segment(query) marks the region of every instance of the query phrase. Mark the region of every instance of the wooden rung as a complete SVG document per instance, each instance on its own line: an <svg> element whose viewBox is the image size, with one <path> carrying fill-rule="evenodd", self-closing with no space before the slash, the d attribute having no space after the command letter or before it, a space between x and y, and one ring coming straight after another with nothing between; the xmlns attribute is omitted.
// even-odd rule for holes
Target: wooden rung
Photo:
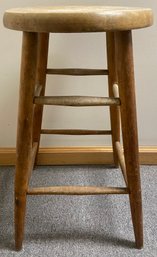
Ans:
<svg viewBox="0 0 157 257"><path fill-rule="evenodd" d="M115 142L115 146L117 153L119 162L122 172L126 185L128 185L128 183L126 169L125 161L123 152L120 142L116 141L118 142Z"/></svg>
<svg viewBox="0 0 157 257"><path fill-rule="evenodd" d="M41 134L53 134L68 135L110 135L112 134L111 130L87 130L71 129L42 129L41 132Z"/></svg>
<svg viewBox="0 0 157 257"><path fill-rule="evenodd" d="M37 97L34 97L34 102L35 104L48 105L52 105L69 106L73 106L77 107L86 106L105 106L116 105L120 105L120 99L118 98L101 97L83 96L52 96L54 97L48 96L41 96Z"/></svg>
<svg viewBox="0 0 157 257"><path fill-rule="evenodd" d="M43 195L47 194L54 195L87 195L106 194L129 194L129 192L128 188L110 187L105 187L87 186L55 186L53 187L48 187L30 188L27 191L28 196L29 195Z"/></svg>
<svg viewBox="0 0 157 257"><path fill-rule="evenodd" d="M97 75L108 75L108 70L104 69L47 69L47 74L61 75L65 75L80 76Z"/></svg>

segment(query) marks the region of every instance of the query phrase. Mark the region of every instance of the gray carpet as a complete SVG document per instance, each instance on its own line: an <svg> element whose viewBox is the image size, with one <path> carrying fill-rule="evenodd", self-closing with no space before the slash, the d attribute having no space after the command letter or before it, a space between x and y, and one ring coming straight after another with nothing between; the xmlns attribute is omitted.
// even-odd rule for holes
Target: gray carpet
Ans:
<svg viewBox="0 0 157 257"><path fill-rule="evenodd" d="M144 225L144 233L145 243L143 251L135 249L133 230L131 221L128 197L127 195L87 196L29 196L27 202L27 210L25 232L25 238L22 252L14 252L13 221L13 183L14 167L0 167L0 256L18 256L41 257L48 256L59 257L82 257L101 257L105 256L110 257L157 257L157 167L153 166L142 166L141 171L143 195ZM77 166L64 167L58 166L56 167L38 167L33 173L31 181L31 185L66 185L70 184L81 185L97 185L124 186L121 174L118 170L103 166Z"/></svg>

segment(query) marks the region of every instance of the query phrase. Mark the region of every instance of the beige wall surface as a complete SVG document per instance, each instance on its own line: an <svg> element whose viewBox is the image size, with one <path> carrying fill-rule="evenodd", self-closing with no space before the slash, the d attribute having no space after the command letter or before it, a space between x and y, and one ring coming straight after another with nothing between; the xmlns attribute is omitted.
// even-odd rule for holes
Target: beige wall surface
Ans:
<svg viewBox="0 0 157 257"><path fill-rule="evenodd" d="M0 147L14 147L16 140L17 109L18 105L18 95L21 45L22 33L9 30L3 27L3 14L6 9L16 7L42 5L59 5L114 5L149 7L153 9L155 17L157 13L157 2L154 0L144 1L136 0L118 0L85 0L48 0L27 0L23 1L19 0L6 0L1 2L0 7L0 30L1 34L0 47ZM136 87L139 135L139 141L140 145L157 146L157 119L156 115L157 107L157 82L156 78L157 74L157 28L155 20L152 28L133 31L135 71L136 79ZM94 33L92 34L60 34L51 35L49 55L48 67L102 68L106 67L105 37L105 33ZM51 107L45 107L44 111L43 128L80 128L97 129L110 128L108 109L100 107L90 108ZM46 94L61 95L90 95L105 96L107 93L107 79L102 76L98 77L83 77L47 76L47 89ZM110 139L105 136L42 136L41 146L102 146L111 144Z"/></svg>

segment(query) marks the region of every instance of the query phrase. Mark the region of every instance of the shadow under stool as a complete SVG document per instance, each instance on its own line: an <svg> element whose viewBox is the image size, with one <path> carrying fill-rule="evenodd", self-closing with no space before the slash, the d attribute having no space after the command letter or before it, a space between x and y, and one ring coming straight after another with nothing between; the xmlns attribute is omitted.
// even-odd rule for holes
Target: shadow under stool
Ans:
<svg viewBox="0 0 157 257"><path fill-rule="evenodd" d="M142 205L139 166L138 143L135 92L132 41L132 34L131 30L147 27L152 25L153 19L151 10L146 8L111 7L101 6L68 6L60 7L52 6L48 7L19 8L7 10L4 15L4 26L10 29L23 31L22 55L20 85L17 139L17 149L15 183L15 242L16 250L20 250L22 246L24 231L24 225L27 195L41 195L45 194L64 195L82 195L105 194L128 194L129 197L133 224L136 244L137 248L142 248L143 242ZM29 187L29 181L33 167L35 163L38 152L41 133L42 134L94 135L96 134L111 135L113 148L114 162L117 167L120 164L126 185L126 187L123 187L69 186L37 187L33 188ZM49 33L87 33L91 32L106 32L107 52L107 61L108 65L107 69L47 69ZM44 105L55 105L76 107L99 106L109 106L110 110L111 130L75 130L71 129L63 130L49 130L41 128L43 108ZM105 97L83 96L45 96L46 74L60 74L77 76L94 75L108 75L108 80L109 96ZM120 122L121 124L124 154L120 142Z"/></svg>

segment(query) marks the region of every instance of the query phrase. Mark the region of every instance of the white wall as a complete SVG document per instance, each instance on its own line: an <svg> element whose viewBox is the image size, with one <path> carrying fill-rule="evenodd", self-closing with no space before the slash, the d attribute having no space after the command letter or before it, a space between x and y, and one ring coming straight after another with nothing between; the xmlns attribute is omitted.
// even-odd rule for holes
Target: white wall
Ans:
<svg viewBox="0 0 157 257"><path fill-rule="evenodd" d="M0 6L0 14L1 18L0 27L1 36L0 45L0 137L0 147L14 147L16 140L16 128L17 114L18 92L21 48L21 33L5 29L2 22L4 11L9 8L36 5L53 5L77 4L96 5L118 5L131 6L152 7L155 17L157 13L157 2L154 0L145 1L135 0L130 1L128 0L103 0L77 0L73 1L61 0L34 0L27 0L23 1L19 0L4 0ZM135 31L133 34L136 83L138 116L139 134L139 139L140 145L157 145L157 118L156 114L157 108L157 83L156 79L157 69L157 29L155 21L154 26L147 29ZM78 67L101 68L106 67L105 52L105 34L73 34L51 35L49 58L49 66L58 67ZM109 128L109 118L107 109L100 107L87 109L79 108L75 109L67 107L51 107L45 107L43 127L48 128L95 128L93 129ZM52 76L47 78L47 94L62 95L74 94L83 95L99 95L104 96L107 92L107 80L103 77L62 77ZM42 138L42 146L61 146L102 145L110 145L110 141L108 137L102 136L88 136L84 137L64 136L46 136Z"/></svg>

